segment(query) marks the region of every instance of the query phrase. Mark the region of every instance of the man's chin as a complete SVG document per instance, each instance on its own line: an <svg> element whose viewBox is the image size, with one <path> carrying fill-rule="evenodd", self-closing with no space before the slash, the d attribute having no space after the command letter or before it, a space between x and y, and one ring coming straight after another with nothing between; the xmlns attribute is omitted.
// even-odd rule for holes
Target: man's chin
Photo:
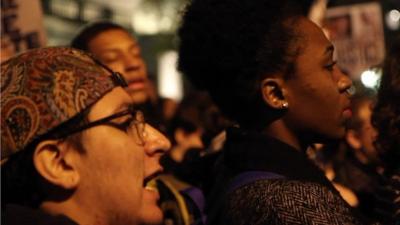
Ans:
<svg viewBox="0 0 400 225"><path fill-rule="evenodd" d="M162 224L163 220L163 214L161 210L158 206L152 206L151 209L146 209L144 213L143 211L142 218L142 222L141 224L151 225L155 225Z"/></svg>
<svg viewBox="0 0 400 225"><path fill-rule="evenodd" d="M141 92L131 92L129 93L135 104L144 104L148 99L148 95L143 91L139 91Z"/></svg>

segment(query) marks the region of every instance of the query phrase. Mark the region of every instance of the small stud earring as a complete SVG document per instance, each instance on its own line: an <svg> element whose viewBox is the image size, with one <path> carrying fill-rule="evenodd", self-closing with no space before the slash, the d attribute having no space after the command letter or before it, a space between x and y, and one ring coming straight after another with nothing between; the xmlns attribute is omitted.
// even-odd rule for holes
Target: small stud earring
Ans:
<svg viewBox="0 0 400 225"><path fill-rule="evenodd" d="M283 110L284 109L288 109L289 105L288 102L283 102L282 105Z"/></svg>

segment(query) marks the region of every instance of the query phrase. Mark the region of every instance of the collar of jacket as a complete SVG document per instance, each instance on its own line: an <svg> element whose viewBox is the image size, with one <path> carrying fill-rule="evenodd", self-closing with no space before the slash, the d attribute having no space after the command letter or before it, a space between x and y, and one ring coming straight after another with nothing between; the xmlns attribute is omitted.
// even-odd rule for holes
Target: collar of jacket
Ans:
<svg viewBox="0 0 400 225"><path fill-rule="evenodd" d="M284 176L288 179L291 179L319 183L335 190L330 182L325 176L322 170L321 170L312 162L307 158L306 154L298 150L283 142L276 139L254 131L247 131L236 128L229 128L227 131L227 140L224 147L223 163L230 172L234 175L246 171L266 171L276 173Z"/></svg>

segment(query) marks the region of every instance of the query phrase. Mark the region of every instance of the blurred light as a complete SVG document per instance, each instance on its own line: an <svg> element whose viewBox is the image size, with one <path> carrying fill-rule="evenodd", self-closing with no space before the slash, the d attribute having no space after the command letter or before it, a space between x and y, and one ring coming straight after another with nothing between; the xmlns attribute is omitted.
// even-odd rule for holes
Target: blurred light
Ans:
<svg viewBox="0 0 400 225"><path fill-rule="evenodd" d="M77 3L78 2L73 1L63 0L55 0L53 1L52 1L50 6L51 8L51 10L54 14L62 16L73 19L77 17L79 11L79 7Z"/></svg>
<svg viewBox="0 0 400 225"><path fill-rule="evenodd" d="M131 18L131 22L133 29L137 34L152 35L162 33L167 33L171 34L174 33L177 27L179 18L179 9L182 5L181 1L162 0L152 1L148 1L144 0L136 5Z"/></svg>
<svg viewBox="0 0 400 225"><path fill-rule="evenodd" d="M364 86L368 88L377 88L381 75L379 71L369 70L365 70L361 75L361 81Z"/></svg>
<svg viewBox="0 0 400 225"><path fill-rule="evenodd" d="M89 3L87 3L83 9L83 16L84 20L89 21L95 20L101 18L103 8L98 5Z"/></svg>
<svg viewBox="0 0 400 225"><path fill-rule="evenodd" d="M160 32L159 23L159 19L155 13L136 11L132 16L132 25L135 31L142 34L152 35L156 34Z"/></svg>
<svg viewBox="0 0 400 225"><path fill-rule="evenodd" d="M389 17L394 21L399 21L400 19L400 12L397 10L391 10L389 13Z"/></svg>
<svg viewBox="0 0 400 225"><path fill-rule="evenodd" d="M400 28L400 12L397 10L393 9L386 14L385 18L387 27L392 30L396 30Z"/></svg>
<svg viewBox="0 0 400 225"><path fill-rule="evenodd" d="M173 29L174 25L174 21L169 17L160 15L155 11L148 11L150 12L142 11L137 11L132 15L131 22L132 26L135 31L136 32L140 34L150 35L154 35L160 33L170 33Z"/></svg>
<svg viewBox="0 0 400 225"><path fill-rule="evenodd" d="M160 96L173 99L177 101L181 100L183 96L183 91L182 78L180 73L176 70L177 58L177 53L174 51L167 51L161 55L158 59L158 84Z"/></svg>

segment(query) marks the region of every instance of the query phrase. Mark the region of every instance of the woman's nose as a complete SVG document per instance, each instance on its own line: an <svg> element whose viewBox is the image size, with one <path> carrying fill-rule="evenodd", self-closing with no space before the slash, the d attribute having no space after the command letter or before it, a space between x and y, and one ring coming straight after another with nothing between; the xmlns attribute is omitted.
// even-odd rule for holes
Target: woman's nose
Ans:
<svg viewBox="0 0 400 225"><path fill-rule="evenodd" d="M338 87L340 92L343 93L341 92L346 92L348 90L352 87L352 80L348 77L350 76L348 76L339 70L340 76L338 82Z"/></svg>

